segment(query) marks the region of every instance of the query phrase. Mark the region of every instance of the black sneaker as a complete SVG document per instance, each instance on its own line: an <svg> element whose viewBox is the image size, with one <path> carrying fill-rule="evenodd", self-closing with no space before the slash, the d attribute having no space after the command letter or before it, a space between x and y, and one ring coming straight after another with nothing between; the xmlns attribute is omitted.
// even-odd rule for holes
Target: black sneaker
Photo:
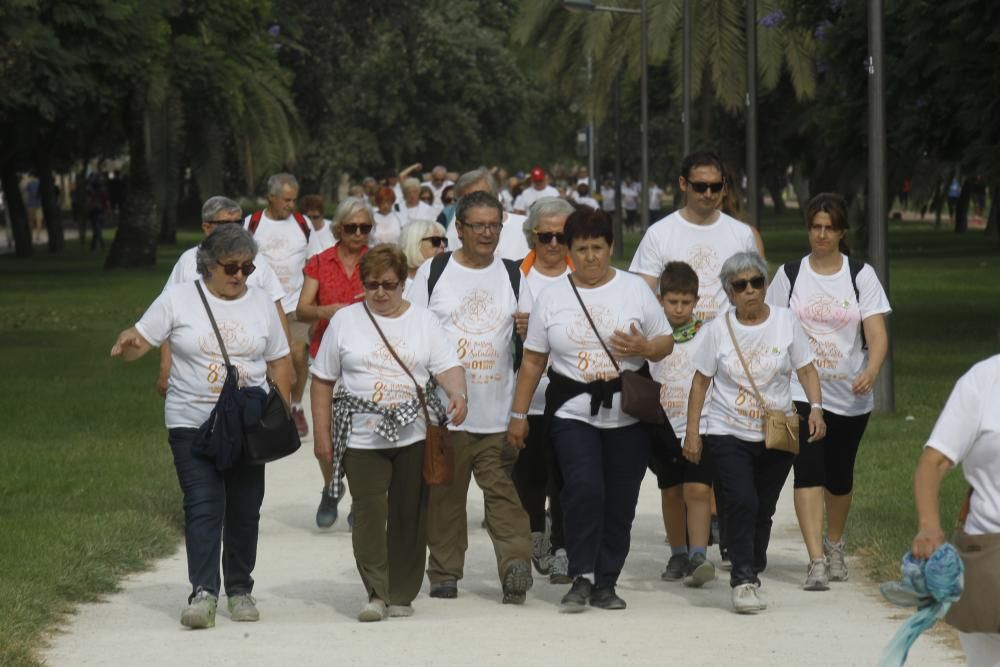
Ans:
<svg viewBox="0 0 1000 667"><path fill-rule="evenodd" d="M329 528L334 525L338 517L338 506L340 499L331 495L328 489L323 489L321 499L316 515L316 523L319 528Z"/></svg>
<svg viewBox="0 0 1000 667"><path fill-rule="evenodd" d="M503 604L524 604L526 593L533 585L533 580L531 572L531 565L526 561L515 561L505 571L502 582L503 596L502 600Z"/></svg>
<svg viewBox="0 0 1000 667"><path fill-rule="evenodd" d="M687 553L679 553L671 556L661 576L662 581L678 581L683 579L688 572L690 559Z"/></svg>
<svg viewBox="0 0 1000 667"><path fill-rule="evenodd" d="M574 581L568 593L562 599L560 605L560 611L564 613L578 613L584 611L592 591L592 584L586 579L582 577L577 577Z"/></svg>
<svg viewBox="0 0 1000 667"><path fill-rule="evenodd" d="M626 608L626 602L616 594L614 585L608 587L594 588L591 594L589 601L590 605L597 608L608 610L622 610Z"/></svg>
<svg viewBox="0 0 1000 667"><path fill-rule="evenodd" d="M437 583L431 583L429 596L433 598L448 599L452 599L457 598L457 580L445 580Z"/></svg>

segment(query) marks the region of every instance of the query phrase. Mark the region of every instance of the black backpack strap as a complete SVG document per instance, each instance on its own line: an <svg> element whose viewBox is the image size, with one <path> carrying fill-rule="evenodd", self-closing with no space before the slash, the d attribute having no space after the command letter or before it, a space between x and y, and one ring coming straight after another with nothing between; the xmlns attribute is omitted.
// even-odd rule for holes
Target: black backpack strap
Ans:
<svg viewBox="0 0 1000 667"><path fill-rule="evenodd" d="M508 274L509 280L515 296L515 300L519 301L519 290L522 275L520 269L521 262L514 260L502 259ZM513 366L515 373L519 370L520 363L523 356L523 341L517 333L515 328L513 336Z"/></svg>
<svg viewBox="0 0 1000 667"><path fill-rule="evenodd" d="M452 252L448 251L435 256L431 261L431 265L428 278L427 292L428 296L428 305L435 286L443 273L446 266L450 259Z"/></svg>
<svg viewBox="0 0 1000 667"><path fill-rule="evenodd" d="M800 268L801 260L793 262L789 262L782 265L781 269L785 274L789 282L788 299L788 303L789 307L794 287Z"/></svg>

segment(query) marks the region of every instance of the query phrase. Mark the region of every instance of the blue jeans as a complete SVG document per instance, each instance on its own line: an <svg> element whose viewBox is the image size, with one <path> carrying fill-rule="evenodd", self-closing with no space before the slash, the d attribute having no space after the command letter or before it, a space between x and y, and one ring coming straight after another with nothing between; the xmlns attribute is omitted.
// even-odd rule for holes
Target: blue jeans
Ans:
<svg viewBox="0 0 1000 667"><path fill-rule="evenodd" d="M600 429L578 420L553 418L551 434L553 443L564 485L560 494L570 577L594 572L596 588L615 586L629 551L630 533L641 484L650 455L650 449L647 432L641 424L611 429Z"/></svg>
<svg viewBox="0 0 1000 667"><path fill-rule="evenodd" d="M265 489L264 466L241 464L224 472L217 471L213 461L192 453L192 445L197 436L197 428L173 428L167 432L182 493L185 516L185 533L189 578L192 588L191 600L200 588L218 597L220 590L220 550L225 591L228 596L251 593L254 581L251 575L256 558L260 511Z"/></svg>
<svg viewBox="0 0 1000 667"><path fill-rule="evenodd" d="M709 435L704 437L704 446L710 453L714 462L718 487L716 492L722 494L720 513L724 514L726 527L726 543L732 565L730 583L733 587L747 583L759 583L758 574L766 568L767 560L766 554L777 500L794 461L794 456L789 453L765 448L763 441L749 442L730 436Z"/></svg>

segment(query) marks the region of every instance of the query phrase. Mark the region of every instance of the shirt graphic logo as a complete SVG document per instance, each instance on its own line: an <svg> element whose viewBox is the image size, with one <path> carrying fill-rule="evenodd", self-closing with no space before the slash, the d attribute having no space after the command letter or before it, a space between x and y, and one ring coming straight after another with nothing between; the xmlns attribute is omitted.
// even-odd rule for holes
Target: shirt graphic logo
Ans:
<svg viewBox="0 0 1000 667"><path fill-rule="evenodd" d="M479 288L475 288L467 292L458 308L451 313L451 321L456 328L470 335L481 335L495 330L502 326L505 320L506 316L492 294L486 290Z"/></svg>

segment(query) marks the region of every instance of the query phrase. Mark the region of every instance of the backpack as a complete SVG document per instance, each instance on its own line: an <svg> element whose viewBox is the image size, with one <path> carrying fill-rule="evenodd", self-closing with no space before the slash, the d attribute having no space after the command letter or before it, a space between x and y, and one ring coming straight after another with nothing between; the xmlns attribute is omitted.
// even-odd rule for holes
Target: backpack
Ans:
<svg viewBox="0 0 1000 667"><path fill-rule="evenodd" d="M311 227L302 214L293 210L292 215L308 242L311 232ZM263 210L259 210L251 214L248 229L249 232L254 235L260 223L263 214Z"/></svg>
<svg viewBox="0 0 1000 667"><path fill-rule="evenodd" d="M801 260L783 264L781 269L785 274L789 282L789 290L788 305L789 308L794 287L800 268ZM851 281L857 301L860 307L860 293L857 284L857 276L864 267L866 263L847 256ZM861 335L862 349L867 349L867 344L862 324L861 331Z"/></svg>
<svg viewBox="0 0 1000 667"><path fill-rule="evenodd" d="M441 276L453 253L449 251L439 254L432 259L429 273L427 289L429 302L435 286ZM515 296L515 300L519 300L519 291L521 279L520 262L503 258L503 262L508 275L510 284ZM513 335L513 366L515 373L519 368L523 352L523 342L517 333L515 328Z"/></svg>

